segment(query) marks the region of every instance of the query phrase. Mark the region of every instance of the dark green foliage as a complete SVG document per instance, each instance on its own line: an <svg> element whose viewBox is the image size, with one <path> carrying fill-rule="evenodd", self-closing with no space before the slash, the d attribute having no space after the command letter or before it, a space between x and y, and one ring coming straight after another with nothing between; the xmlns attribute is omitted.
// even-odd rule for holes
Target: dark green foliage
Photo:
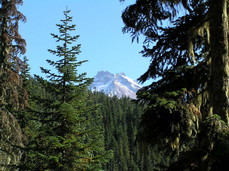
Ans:
<svg viewBox="0 0 229 171"><path fill-rule="evenodd" d="M179 157L178 161L171 165L172 159L170 169L179 170L191 169L209 170L220 167L217 159L212 156L218 148L218 138L212 134L225 135L223 144L228 144L227 136L223 133L228 131L228 101L224 99L226 96L228 100L228 88L227 84L228 74L228 61L228 54L227 50L222 53L222 49L227 49L228 49L228 36L227 28L228 20L227 16L228 10L225 5L227 1L214 1L204 0L202 1L190 0L178 1L138 0L133 4L126 8L122 15L125 26L122 31L132 33L133 40L138 38L141 34L145 36L144 47L142 51L143 56L152 58L148 70L138 80L144 82L150 78L155 79L152 84L141 89L138 93L138 102L148 105L141 119L141 125L139 131L139 140L153 146L159 145L159 150L166 149L169 155L175 153L175 156ZM216 113L227 123L216 121L208 122L208 117ZM221 93L223 101L219 105L216 98ZM225 153L219 157L228 156L228 152L225 147ZM221 42L217 39L220 32ZM220 93L214 93L217 87ZM215 67L215 62L221 66ZM220 44L221 48L217 48L217 44ZM214 3L218 4L217 10ZM210 47L216 51L210 51ZM214 62L210 59L215 57ZM225 61L220 63L219 59ZM216 24L216 20L221 23ZM217 77L217 72L221 72ZM195 160L191 159L194 155ZM216 125L217 130L213 127ZM206 130L206 122L208 126Z"/></svg>
<svg viewBox="0 0 229 171"><path fill-rule="evenodd" d="M130 100L125 98L123 99L119 99L115 97L111 98L107 96L102 93L93 93L92 97L96 103L101 104L101 109L100 107L99 113L101 113L103 117L103 126L105 138L106 149L112 149L114 153L114 156L106 166L105 164L105 170L128 170L134 165L136 165L137 160L133 161L133 157L138 157L130 153L135 151L134 150L133 146L135 139L137 120L140 114L138 111L134 112L134 110L140 110L138 109L133 109L138 107L131 104ZM129 128L134 125L134 128ZM136 150L135 152L137 152L137 148ZM131 160L132 157L132 162Z"/></svg>
<svg viewBox="0 0 229 171"><path fill-rule="evenodd" d="M143 106L140 106L128 98L123 98L119 99L116 97L109 97L102 93L94 92L90 97L96 104L100 104L99 113L101 113L103 117L103 124L102 122L104 132L106 149L109 150L109 149L113 150L114 156L110 161L110 162L104 165L104 169L108 171L136 171L147 170L151 171L157 168L159 164L167 165L167 159L163 159L161 154L155 153L155 150L149 147L141 147L136 141L137 130L139 125L139 119L143 111ZM141 151L145 151L147 153L141 153Z"/></svg>
<svg viewBox="0 0 229 171"><path fill-rule="evenodd" d="M92 162L87 164L84 169L89 170L95 170L102 167L105 170L121 170L126 171L139 170L148 170L160 168L158 165L166 165L168 159L162 158L162 154L158 154L152 149L143 147L141 150L136 143L137 128L139 123L139 117L143 111L143 107L139 106L127 98L119 99L115 97L110 97L98 92L93 93L89 91L88 94L90 100L87 101L87 106L96 106L97 110L89 110L87 117L90 122L89 128L91 132L87 132L87 141L93 140L91 144L89 144L98 160L97 162ZM37 120L32 120L33 118L37 119L36 116L30 113L30 129L27 131L28 137L31 141L28 147L29 153L29 158L27 158L27 167L39 169L39 168L47 163L43 158L47 159L47 156L39 154L33 149L36 144L36 149L43 146L47 146L49 149L41 153L50 154L54 146L60 145L58 140L54 136L47 138L47 129L50 130L50 126L43 127L47 124L43 124L42 129L40 126L41 122ZM32 93L33 95L43 97L49 97L49 96L45 89L42 89L42 85L34 79L31 79L31 83L33 88ZM44 107L39 107L33 103L41 104L37 101L33 101L32 106L41 110ZM68 112L70 107L66 104L64 104L63 110ZM142 150L148 150L146 154L139 153ZM41 144L41 139L43 143L54 142L51 144ZM54 156L49 160L58 160ZM42 115L42 112L36 114ZM38 135L42 133L42 137ZM104 154L100 152L104 150ZM103 133L98 135L98 132ZM103 145L105 145L105 150L103 146ZM101 121L98 117L102 119ZM85 125L83 124L79 126ZM78 127L74 127L73 129Z"/></svg>

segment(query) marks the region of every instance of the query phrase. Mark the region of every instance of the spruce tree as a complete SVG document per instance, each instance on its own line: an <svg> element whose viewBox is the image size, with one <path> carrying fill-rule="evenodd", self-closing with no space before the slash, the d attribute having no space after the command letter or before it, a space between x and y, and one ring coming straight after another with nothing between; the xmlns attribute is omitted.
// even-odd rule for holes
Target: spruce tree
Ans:
<svg viewBox="0 0 229 171"><path fill-rule="evenodd" d="M72 36L71 32L75 30L75 25L71 25L72 17L69 16L70 10L64 10L64 19L61 20L61 24L57 24L59 34L51 34L58 44L55 50L48 49L48 51L55 56L58 57L58 60L47 60L48 63L56 69L52 72L50 69L41 68L43 73L47 75L47 80L40 77L37 77L45 92L44 96L38 95L37 101L39 104L39 111L36 112L39 120L37 132L34 136L30 146L30 151L28 154L26 159L30 164L27 165L27 169L40 170L101 170L103 162L106 162L106 155L104 149L103 138L99 123L99 119L96 112L96 106L90 104L87 87L91 84L92 79L86 77L86 73L78 74L78 67L86 61L78 61L77 57L80 52L80 44L74 45L79 37L78 35Z"/></svg>

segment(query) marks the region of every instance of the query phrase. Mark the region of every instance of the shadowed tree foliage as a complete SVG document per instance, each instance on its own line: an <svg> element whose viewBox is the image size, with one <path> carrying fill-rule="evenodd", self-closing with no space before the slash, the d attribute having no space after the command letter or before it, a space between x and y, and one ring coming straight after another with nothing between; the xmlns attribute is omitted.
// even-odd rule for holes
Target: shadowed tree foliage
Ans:
<svg viewBox="0 0 229 171"><path fill-rule="evenodd" d="M15 119L16 112L23 110L28 104L27 92L23 87L23 83L21 79L19 74L22 67L22 63L20 59L19 60L19 55L25 53L25 47L26 43L24 39L20 35L18 31L18 27L19 21L25 21L24 15L17 10L17 5L22 5L22 0L1 0L0 3L0 170L16 170L20 162L21 157L23 153L21 149L24 147L26 139L16 118Z"/></svg>
<svg viewBox="0 0 229 171"><path fill-rule="evenodd" d="M18 27L19 21L21 21L25 22L26 20L25 16L17 10L17 5L22 5L23 1L21 0L12 0L8 1L6 0L2 0L0 1L1 5L1 12L0 10L1 16L1 52L0 50L1 55L1 59L0 63L3 64L3 63L9 67L13 68L15 71L19 71L20 67L20 61L22 61L18 58L18 54L24 54L26 49L25 48L26 43L24 39L22 38L21 37L18 31Z"/></svg>
<svg viewBox="0 0 229 171"><path fill-rule="evenodd" d="M145 38L142 53L144 57L151 57L151 62L148 69L138 80L144 82L148 79L154 79L152 84L141 89L138 93L138 102L147 104L147 108L141 119L141 126L139 130L139 140L146 142L152 145L159 144L170 153L180 157L178 161L169 167L169 169L182 170L186 169L193 170L213 170L218 167L219 168L228 167L223 159L228 158L229 153L228 148L224 148L228 145L228 110L229 106L228 101L228 76L229 72L228 67L228 1L224 0L220 1L206 0L180 0L176 1L144 0L137 0L134 4L127 7L123 12L122 17L125 24L123 31L131 33L134 41L142 34ZM218 157L214 156L217 150Z"/></svg>

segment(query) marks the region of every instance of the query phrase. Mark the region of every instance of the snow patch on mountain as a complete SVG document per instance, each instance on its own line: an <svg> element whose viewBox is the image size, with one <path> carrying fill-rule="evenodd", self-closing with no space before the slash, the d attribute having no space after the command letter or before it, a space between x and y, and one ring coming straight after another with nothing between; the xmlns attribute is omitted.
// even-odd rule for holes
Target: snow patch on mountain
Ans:
<svg viewBox="0 0 229 171"><path fill-rule="evenodd" d="M109 96L117 96L118 98L125 97L129 97L133 99L136 99L136 93L141 87L137 82L128 77L123 73L113 74L107 71L99 71L95 77L94 76L94 81L90 88L92 91L96 91L103 92Z"/></svg>

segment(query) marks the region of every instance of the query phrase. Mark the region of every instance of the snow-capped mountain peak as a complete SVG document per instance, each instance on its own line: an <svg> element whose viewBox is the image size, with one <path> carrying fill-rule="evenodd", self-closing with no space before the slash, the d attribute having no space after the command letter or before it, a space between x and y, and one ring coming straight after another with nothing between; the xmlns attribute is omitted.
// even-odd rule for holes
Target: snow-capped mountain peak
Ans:
<svg viewBox="0 0 229 171"><path fill-rule="evenodd" d="M104 92L106 94L110 96L117 96L118 98L125 97L129 97L133 99L136 99L136 93L141 87L138 83L125 75L124 73L112 74L110 72L106 71L99 71L95 77L94 76L94 81L92 85L90 87L91 90L96 91Z"/></svg>

